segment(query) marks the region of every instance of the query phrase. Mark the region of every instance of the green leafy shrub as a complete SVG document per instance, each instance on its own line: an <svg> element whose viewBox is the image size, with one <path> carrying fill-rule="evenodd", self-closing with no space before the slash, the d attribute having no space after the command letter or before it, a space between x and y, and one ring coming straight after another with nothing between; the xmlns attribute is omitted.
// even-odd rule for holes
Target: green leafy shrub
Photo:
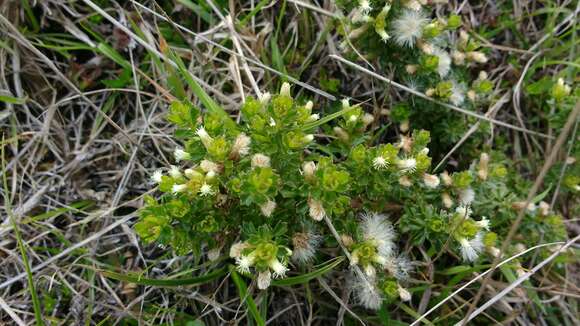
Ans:
<svg viewBox="0 0 580 326"><path fill-rule="evenodd" d="M279 95L264 94L260 99L247 98L241 109L241 122L233 127L220 121L223 117L211 113L201 114L193 105L174 103L168 118L179 126L185 146L175 150L175 160L182 165L154 172L152 179L163 194L158 200L148 197L135 228L143 240L170 246L179 254L193 253L200 258L205 253L210 261L226 253L233 259L240 273L256 278L259 289L267 289L272 280L347 253L354 268L350 284L359 303L370 309L378 309L383 301L410 300L412 295L404 288L414 267L408 256L398 252L399 242L407 246L426 245L436 251L445 249L460 262L475 262L486 251L498 256L497 238L503 231L490 232L497 226L501 231L517 212L512 208L518 197L505 186L508 179L506 166L484 153L468 170L438 175L430 174L429 131L417 130L394 143L374 143L373 131L369 130L373 117L344 100L333 129L326 120L313 113L313 102L300 103L291 97L289 84L284 84ZM561 224L543 208L540 215L530 214L531 225L547 224L544 233L553 229L561 236ZM321 129L340 130L338 138L315 133Z"/></svg>

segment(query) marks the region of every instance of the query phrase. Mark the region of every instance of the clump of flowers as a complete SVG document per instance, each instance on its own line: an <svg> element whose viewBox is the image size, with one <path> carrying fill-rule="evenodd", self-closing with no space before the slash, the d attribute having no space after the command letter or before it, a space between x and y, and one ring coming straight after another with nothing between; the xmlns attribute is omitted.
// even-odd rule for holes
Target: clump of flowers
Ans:
<svg viewBox="0 0 580 326"><path fill-rule="evenodd" d="M338 6L344 13L339 30L343 36L341 47L346 56L353 60L358 60L362 56L378 66L379 71L390 71L396 80L417 92L422 93L436 100L446 102L458 107L471 110L487 104L493 99L493 92L494 85L485 71L479 72L488 61L488 56L481 48L480 44L463 29L462 17L453 13L452 7L447 9L447 1L404 1L379 0L375 1L338 1ZM398 96L392 96L400 101L388 110L390 120L399 124L402 132L407 132L410 123L419 128L428 128L436 137L436 146L443 145L447 151L466 131L466 126L474 124L456 113L446 112L437 104L417 98L413 95L400 91ZM390 92L399 92L395 89Z"/></svg>
<svg viewBox="0 0 580 326"><path fill-rule="evenodd" d="M152 171L151 179L161 194L157 198L147 197L135 228L142 240L172 247L178 255L192 254L198 258L207 257L216 267L226 261L234 265L237 272L255 280L258 288L264 290L273 284L272 280L301 272L342 255L349 258L350 265L341 267L350 274L350 288L357 302L370 310L392 302L413 300L408 287L414 263L397 249L400 242L410 240L404 247L412 252L413 246L429 241L435 250L446 250L461 263L476 262L485 252L493 253L498 235L491 231L495 225L501 226L505 218L489 220L483 217L499 209L486 207L489 190L505 185L506 167L485 153L467 170L439 173L432 172L429 152L430 132L423 130L407 131L390 143L378 142L372 129L373 116L345 100L332 119L322 119L312 102L293 99L289 84L285 83L277 95L264 94L259 100L249 96L241 107L241 123L233 123L227 115L214 111L202 112L187 102L174 102L167 118L179 127L176 133L183 145L174 150L175 165ZM443 245L448 238L454 239L452 246ZM512 205L516 198L502 195Z"/></svg>

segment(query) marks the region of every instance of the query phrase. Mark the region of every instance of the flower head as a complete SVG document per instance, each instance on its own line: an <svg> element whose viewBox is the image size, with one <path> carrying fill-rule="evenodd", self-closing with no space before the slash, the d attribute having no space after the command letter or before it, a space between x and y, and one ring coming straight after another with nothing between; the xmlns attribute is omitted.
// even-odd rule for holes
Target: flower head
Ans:
<svg viewBox="0 0 580 326"><path fill-rule="evenodd" d="M210 147L213 141L213 139L207 132L203 126L202 126L197 129L196 134L200 139L206 148Z"/></svg>
<svg viewBox="0 0 580 326"><path fill-rule="evenodd" d="M162 170L158 169L159 170L155 170L151 176L150 179L153 183L157 183L157 184L161 182L162 180L163 173Z"/></svg>
<svg viewBox="0 0 580 326"><path fill-rule="evenodd" d="M465 87L461 85L454 82L453 81L453 85L451 89L451 94L449 98L449 100L453 105L458 106L462 105L465 99Z"/></svg>
<svg viewBox="0 0 580 326"><path fill-rule="evenodd" d="M292 260L299 264L305 264L313 260L317 249L322 239L321 236L312 232L308 231L309 232L303 232L295 233L292 239L293 249Z"/></svg>
<svg viewBox="0 0 580 326"><path fill-rule="evenodd" d="M372 9L371 5L369 0L359 0L359 6L360 10L363 14L364 15L369 14Z"/></svg>
<svg viewBox="0 0 580 326"><path fill-rule="evenodd" d="M402 173L412 173L414 172L416 168L417 162L414 158L409 158L405 159L401 159L396 161L397 166Z"/></svg>
<svg viewBox="0 0 580 326"><path fill-rule="evenodd" d="M255 256L251 255L242 256L236 258L236 263L238 271L245 274L249 274L250 270L250 267L253 266L254 262L254 257Z"/></svg>
<svg viewBox="0 0 580 326"><path fill-rule="evenodd" d="M265 217L270 217L275 209L277 205L276 204L274 201L268 200L268 201L260 206L260 209L262 213Z"/></svg>
<svg viewBox="0 0 580 326"><path fill-rule="evenodd" d="M468 205L472 203L475 198L475 193L473 189L471 188L467 188L462 190L461 191L459 194L459 198L462 205Z"/></svg>
<svg viewBox="0 0 580 326"><path fill-rule="evenodd" d="M177 179L182 177L182 174L180 170L177 166L171 165L170 168L169 172L168 172L171 177Z"/></svg>
<svg viewBox="0 0 580 326"><path fill-rule="evenodd" d="M249 147L252 139L245 134L241 132L236 138L232 147L231 155L235 157L241 157L246 156L249 152L250 148Z"/></svg>
<svg viewBox="0 0 580 326"><path fill-rule="evenodd" d="M395 245L394 241L396 234L392 224L388 221L384 215L376 213L366 213L362 215L361 230L365 240L373 240L377 245L377 249L379 256L388 257L393 255L395 249Z"/></svg>
<svg viewBox="0 0 580 326"><path fill-rule="evenodd" d="M253 155L251 160L251 164L252 168L260 167L264 168L266 167L270 167L270 158L264 154L258 153L254 155Z"/></svg>
<svg viewBox="0 0 580 326"><path fill-rule="evenodd" d="M176 148L174 151L174 157L177 163L183 160L187 160L191 159L191 155L187 152L180 148Z"/></svg>
<svg viewBox="0 0 580 326"><path fill-rule="evenodd" d="M263 290L268 288L271 282L271 272L268 270L261 272L258 275L257 281L258 287L259 289Z"/></svg>
<svg viewBox="0 0 580 326"><path fill-rule="evenodd" d="M378 170L381 170L387 168L389 164L387 160L382 156L381 157L380 155L375 158L374 158L372 163L374 168Z"/></svg>
<svg viewBox="0 0 580 326"><path fill-rule="evenodd" d="M365 277L361 275L357 275L353 274L350 282L350 286L352 289L356 300L358 304L366 308L366 309L377 310L379 309L381 305L383 300L381 296L380 292L376 285L376 280L370 280Z"/></svg>
<svg viewBox="0 0 580 326"><path fill-rule="evenodd" d="M425 173L424 175L423 173L423 179L424 183L428 188L432 188L433 189L438 187L440 183L440 182L439 178L435 175Z"/></svg>
<svg viewBox="0 0 580 326"><path fill-rule="evenodd" d="M172 193L176 194L179 193L183 192L187 189L187 185L185 184L176 184L172 186Z"/></svg>
<svg viewBox="0 0 580 326"><path fill-rule="evenodd" d="M313 176L317 169L316 163L312 161L308 161L302 164L302 172L305 177L305 178L309 178Z"/></svg>
<svg viewBox="0 0 580 326"><path fill-rule="evenodd" d="M444 50L434 46L432 54L436 56L438 59L438 65L437 70L441 78L443 78L447 76L450 70L451 64L451 59L448 53Z"/></svg>
<svg viewBox="0 0 580 326"><path fill-rule="evenodd" d="M269 262L269 266L272 270L274 273L274 278L280 278L285 276L285 274L288 270L288 268L281 263L278 259L274 258Z"/></svg>
<svg viewBox="0 0 580 326"><path fill-rule="evenodd" d="M200 188L199 192L201 196L206 197L204 196L209 196L214 194L214 192L211 185L207 184L208 183L203 183L203 184Z"/></svg>
<svg viewBox="0 0 580 326"><path fill-rule="evenodd" d="M323 206L322 202L319 201L312 198L308 200L309 211L309 215L316 221L320 221L326 216L326 212Z"/></svg>
<svg viewBox="0 0 580 326"><path fill-rule="evenodd" d="M280 91L280 95L285 96L291 97L290 88L291 87L289 83L285 82L284 82L281 87Z"/></svg>
<svg viewBox="0 0 580 326"><path fill-rule="evenodd" d="M469 240L465 238L462 238L459 240L461 248L461 253L464 260L467 261L472 262L476 260L483 249L484 248L482 240L483 236L481 233L477 233L473 239Z"/></svg>
<svg viewBox="0 0 580 326"><path fill-rule="evenodd" d="M421 37L424 26L429 22L425 15L421 11L409 10L404 10L402 14L393 21L393 33L395 42L401 46L414 47L416 40Z"/></svg>
<svg viewBox="0 0 580 326"><path fill-rule="evenodd" d="M216 173L219 172L219 165L209 160L205 160L205 159L200 162L200 167L203 171L207 173L211 171L212 172Z"/></svg>

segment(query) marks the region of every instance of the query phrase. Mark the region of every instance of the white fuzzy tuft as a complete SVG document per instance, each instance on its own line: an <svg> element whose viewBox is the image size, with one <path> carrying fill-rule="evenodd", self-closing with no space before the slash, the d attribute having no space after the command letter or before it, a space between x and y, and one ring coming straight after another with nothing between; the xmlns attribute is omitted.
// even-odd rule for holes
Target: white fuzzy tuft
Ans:
<svg viewBox="0 0 580 326"><path fill-rule="evenodd" d="M394 40L398 45L413 48L417 39L421 37L424 27L429 21L421 11L405 10L393 23L393 30Z"/></svg>
<svg viewBox="0 0 580 326"><path fill-rule="evenodd" d="M376 213L366 213L362 215L361 230L366 240L375 240L377 244L378 255L385 257L389 257L393 255L395 250L395 246L394 241L396 234L392 224L388 221L384 215Z"/></svg>

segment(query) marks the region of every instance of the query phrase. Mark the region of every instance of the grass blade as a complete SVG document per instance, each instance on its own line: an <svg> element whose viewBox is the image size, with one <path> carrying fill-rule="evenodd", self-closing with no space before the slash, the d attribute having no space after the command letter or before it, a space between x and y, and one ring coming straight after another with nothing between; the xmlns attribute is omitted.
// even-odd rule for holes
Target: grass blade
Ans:
<svg viewBox="0 0 580 326"><path fill-rule="evenodd" d="M241 301L246 303L246 305L248 308L249 312L253 317L256 322L259 326L265 326L265 323L261 316L260 312L258 311L257 306L252 297L248 293L247 286L241 276L236 272L235 267L230 265L229 267L232 279L236 286L238 290Z"/></svg>
<svg viewBox="0 0 580 326"><path fill-rule="evenodd" d="M145 278L137 274L129 273L131 274L125 274L104 270L99 271L106 277L124 282L150 286L160 286L167 287L199 285L206 283L226 274L226 269L223 268L204 275L192 278L172 279L155 279Z"/></svg>
<svg viewBox="0 0 580 326"><path fill-rule="evenodd" d="M344 256L337 257L339 258L331 260L324 264L319 268L309 273L304 274L292 277L288 277L283 279L277 279L272 281L272 285L279 286L288 286L306 283L313 279L321 276L327 273L335 268L339 265L344 261Z"/></svg>

